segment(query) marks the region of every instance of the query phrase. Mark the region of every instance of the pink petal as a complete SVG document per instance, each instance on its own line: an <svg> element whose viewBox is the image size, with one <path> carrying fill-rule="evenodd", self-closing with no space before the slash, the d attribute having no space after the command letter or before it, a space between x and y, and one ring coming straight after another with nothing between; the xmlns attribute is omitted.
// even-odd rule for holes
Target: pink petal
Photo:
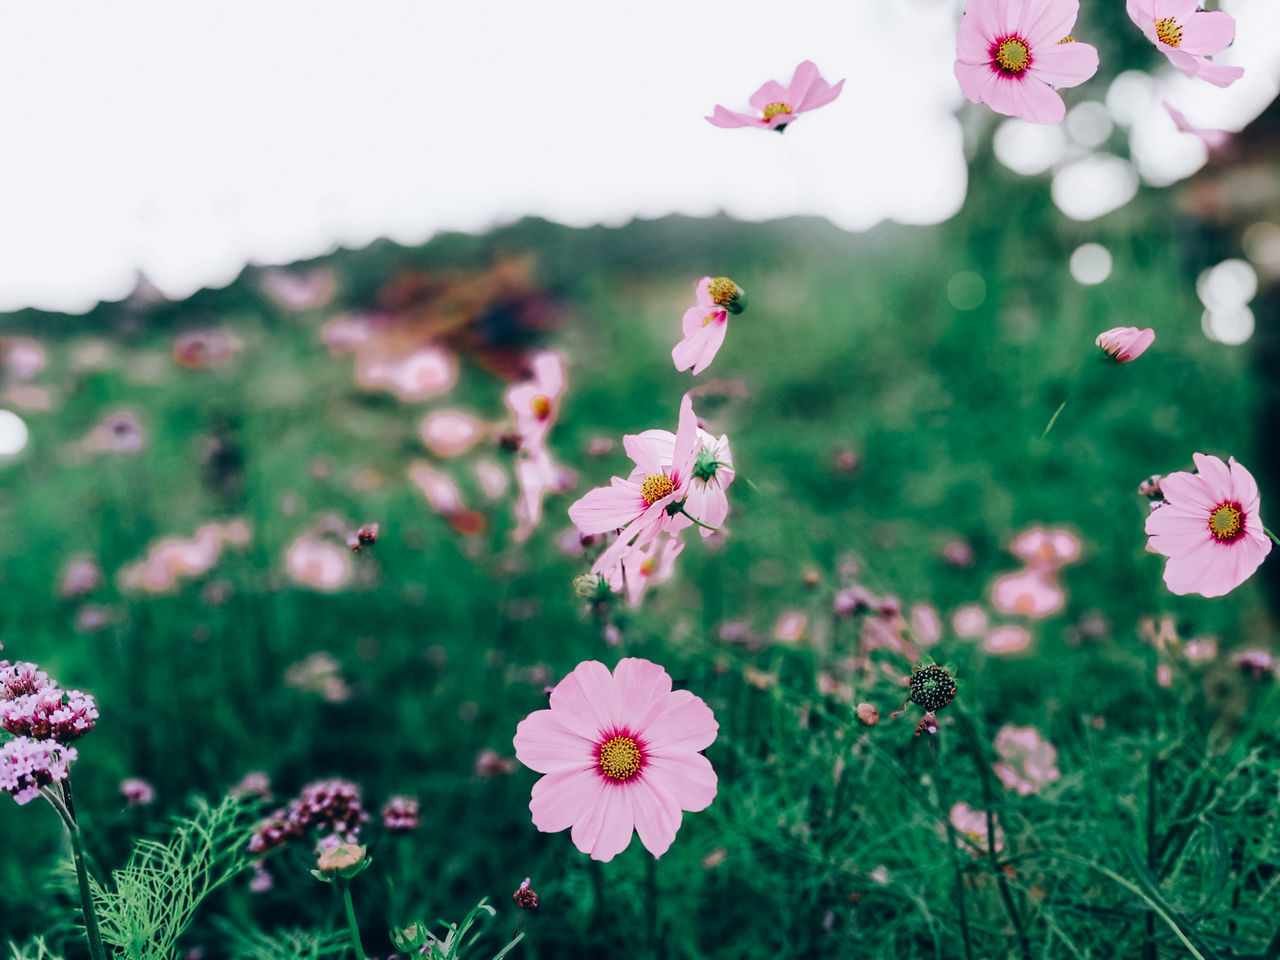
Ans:
<svg viewBox="0 0 1280 960"><path fill-rule="evenodd" d="M562 724L553 710L545 709L533 712L519 723L513 740L517 759L526 766L540 773L550 773L568 770L592 770L595 766L594 748L595 742L569 730Z"/></svg>
<svg viewBox="0 0 1280 960"><path fill-rule="evenodd" d="M674 840L682 821L682 812L679 804L667 789L658 782L648 777L641 777L628 784L634 796L633 809L636 830L643 845L655 857L659 857L667 851Z"/></svg>
<svg viewBox="0 0 1280 960"><path fill-rule="evenodd" d="M1017 30L1026 40L1032 49L1036 60L1043 55L1045 47L1056 43L1069 34L1077 19L1079 10L1079 0L1027 0L1021 11Z"/></svg>
<svg viewBox="0 0 1280 960"><path fill-rule="evenodd" d="M729 111L721 105L716 105L711 116L705 118L710 124L723 128L734 128L756 126L762 126L760 118L745 114Z"/></svg>
<svg viewBox="0 0 1280 960"><path fill-rule="evenodd" d="M763 113L764 108L770 103L779 102L788 102L788 90L776 81L770 80L760 87L749 99L749 105L759 113ZM755 118L758 123L760 118Z"/></svg>
<svg viewBox="0 0 1280 960"><path fill-rule="evenodd" d="M1183 32L1179 48L1191 54L1210 55L1222 51L1232 43L1236 30L1236 22L1229 14L1219 11L1193 13L1183 24Z"/></svg>
<svg viewBox="0 0 1280 960"><path fill-rule="evenodd" d="M815 82L820 82L820 74L816 64L808 59L797 66L783 100L789 104L796 112L805 99Z"/></svg>
<svg viewBox="0 0 1280 960"><path fill-rule="evenodd" d="M670 756L704 749L714 741L719 727L713 713L705 702L687 690L676 690L659 705L660 711L647 718L639 732L644 739L650 756Z"/></svg>
<svg viewBox="0 0 1280 960"><path fill-rule="evenodd" d="M625 658L620 660L613 673L616 698L615 722L620 726L625 726L629 718L644 716L654 705L672 692L672 679L663 667L648 660L637 658Z"/></svg>
<svg viewBox="0 0 1280 960"><path fill-rule="evenodd" d="M710 761L700 753L682 753L669 756L649 756L643 777L661 786L668 791L683 810L691 812L701 811L710 805L717 793L718 780Z"/></svg>
<svg viewBox="0 0 1280 960"><path fill-rule="evenodd" d="M710 276L704 276L695 285L695 296L697 305L713 309L718 309L711 296L709 290L712 279Z"/></svg>
<svg viewBox="0 0 1280 960"><path fill-rule="evenodd" d="M1099 62L1097 49L1088 43L1072 42L1064 44L1055 44L1037 49L1033 62L1027 71L1034 77L1059 88L1076 86L1093 76L1098 68Z"/></svg>
<svg viewBox="0 0 1280 960"><path fill-rule="evenodd" d="M1235 499L1231 473L1226 463L1216 456L1194 453L1193 459L1199 475L1214 505L1225 500Z"/></svg>
<svg viewBox="0 0 1280 960"><path fill-rule="evenodd" d="M663 529L666 506L674 500L677 494L673 493L650 506L635 520L622 531L615 542L608 547L592 565L591 572L599 574L612 569L635 549L642 547L656 537Z"/></svg>
<svg viewBox="0 0 1280 960"><path fill-rule="evenodd" d="M645 506L639 485L614 476L610 486L593 489L569 507L569 517L583 533L593 534L604 533L626 526L642 514Z"/></svg>
<svg viewBox="0 0 1280 960"><path fill-rule="evenodd" d="M594 807L572 825L571 837L576 847L596 860L609 861L629 844L634 824L631 808L630 791L622 786L609 783L602 778L597 778L603 786L597 795Z"/></svg>
<svg viewBox="0 0 1280 960"><path fill-rule="evenodd" d="M692 408L691 398L687 394L682 397L676 434L671 477L681 486L687 484L698 453L701 447L697 429L697 420Z"/></svg>
<svg viewBox="0 0 1280 960"><path fill-rule="evenodd" d="M1206 536L1199 544L1170 556L1164 572L1164 581L1171 592L1180 595L1192 593L1201 593L1207 596L1219 595L1226 590L1218 590L1223 580L1218 551L1222 545L1215 542L1212 537Z"/></svg>
<svg viewBox="0 0 1280 960"><path fill-rule="evenodd" d="M709 366L723 342L727 331L727 312L717 311L718 317L708 325L702 326L692 335L688 335L672 349L672 358L677 370L692 368L692 374L697 375ZM704 315L706 310L701 308L694 308Z"/></svg>
<svg viewBox="0 0 1280 960"><path fill-rule="evenodd" d="M1184 471L1178 471L1167 475L1160 480L1161 488L1169 504L1178 506L1180 512L1188 512L1202 511L1206 524L1209 512L1221 501L1215 495L1207 479ZM1156 510L1153 516L1169 509L1167 505Z"/></svg>
<svg viewBox="0 0 1280 960"><path fill-rule="evenodd" d="M599 742L600 734L613 728L613 708L615 693L613 680L607 668L599 661L584 661L556 685L550 696L550 706L560 724L569 731L594 742Z"/></svg>
<svg viewBox="0 0 1280 960"><path fill-rule="evenodd" d="M1248 470L1240 464L1232 457L1229 461L1230 481L1233 498L1239 501L1246 513L1256 513L1259 505L1259 492L1256 482Z"/></svg>
<svg viewBox="0 0 1280 960"><path fill-rule="evenodd" d="M839 97L845 81L843 79L832 85L828 85L820 77L815 84L811 87L803 100L797 107L796 112L813 110L826 105L832 102Z"/></svg>
<svg viewBox="0 0 1280 960"><path fill-rule="evenodd" d="M536 782L532 790L530 809L535 827L542 832L556 832L567 828L583 819L589 810L596 805L604 788L604 778L594 771L566 770L546 775Z"/></svg>
<svg viewBox="0 0 1280 960"><path fill-rule="evenodd" d="M1029 76L1019 79L998 76L985 101L997 112L1044 124L1057 124L1065 117L1065 106L1060 96L1046 84Z"/></svg>
<svg viewBox="0 0 1280 960"><path fill-rule="evenodd" d="M988 98L993 90L1000 75L986 63L973 63L957 60L954 65L954 71L958 82L965 96L974 103L989 102Z"/></svg>
<svg viewBox="0 0 1280 960"><path fill-rule="evenodd" d="M1150 5L1152 21L1168 18L1172 18L1185 27L1190 18L1197 12L1198 0L1154 0Z"/></svg>
<svg viewBox="0 0 1280 960"><path fill-rule="evenodd" d="M1154 5L1153 0L1126 0L1126 11L1132 21L1140 27L1143 23L1152 24L1156 18L1154 14Z"/></svg>
<svg viewBox="0 0 1280 960"><path fill-rule="evenodd" d="M990 49L994 37L984 35L977 18L967 14L962 19L957 32L957 58L971 64L988 64L991 58Z"/></svg>
<svg viewBox="0 0 1280 960"><path fill-rule="evenodd" d="M660 450L653 445L637 435L624 435L623 441L624 449L628 455L645 475L662 473L662 464L660 460Z"/></svg>

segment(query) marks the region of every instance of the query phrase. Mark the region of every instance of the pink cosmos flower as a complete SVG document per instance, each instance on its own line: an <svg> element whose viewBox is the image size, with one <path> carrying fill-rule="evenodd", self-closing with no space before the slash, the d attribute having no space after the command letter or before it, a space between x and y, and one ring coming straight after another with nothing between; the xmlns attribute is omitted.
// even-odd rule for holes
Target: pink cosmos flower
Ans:
<svg viewBox="0 0 1280 960"><path fill-rule="evenodd" d="M698 427L698 448L685 503L685 512L708 526L698 528L704 539L717 532L707 527L719 528L723 525L729 510L726 490L735 477L732 455L726 434L718 438ZM657 429L642 431L638 436L655 447L662 465L669 468L675 457L676 436L668 431ZM681 529L692 524L691 520L681 514L672 518L674 529Z"/></svg>
<svg viewBox="0 0 1280 960"><path fill-rule="evenodd" d="M1193 126L1184 115L1167 101L1162 101L1163 105L1178 129L1183 132L1193 134L1201 138L1209 149L1217 149L1225 145L1232 136L1231 132L1215 129L1206 129Z"/></svg>
<svg viewBox="0 0 1280 960"><path fill-rule="evenodd" d="M966 97L973 102L986 102L994 111L1039 123L1056 124L1065 117L1065 104L1054 88L1077 86L1094 75L1098 66L1098 55L1094 46L1074 41L1070 34L1078 13L1078 0L968 0L957 36L956 77Z"/></svg>
<svg viewBox="0 0 1280 960"><path fill-rule="evenodd" d="M292 542L285 553L285 569L290 579L296 584L315 591L330 593L341 591L350 580L354 572L354 565L349 551L316 535L309 533L301 536Z"/></svg>
<svg viewBox="0 0 1280 960"><path fill-rule="evenodd" d="M519 491L515 507L517 525L512 538L517 542L525 541L540 521L545 493L565 493L577 484L576 472L554 461L544 447L538 447L527 456L518 461L514 470Z"/></svg>
<svg viewBox="0 0 1280 960"><path fill-rule="evenodd" d="M1148 349L1156 338L1152 328L1140 329L1133 327L1116 327L1100 333L1094 342L1118 362L1125 363L1134 360Z"/></svg>
<svg viewBox="0 0 1280 960"><path fill-rule="evenodd" d="M988 624L988 617L982 607L976 604L968 604L957 609L954 613L952 619L952 628L958 637L973 638L981 635L986 631Z"/></svg>
<svg viewBox="0 0 1280 960"><path fill-rule="evenodd" d="M569 516L583 534L601 534L621 528L620 536L593 564L590 572L599 574L611 570L634 549L643 546L665 531L678 531L684 524L673 523L678 518L667 510L684 503L690 491L690 482L699 451L696 422L690 398L686 395L682 400L672 462L664 466L659 448L637 435L624 436L624 447L636 466L628 478L612 477L610 487L596 487L569 507Z"/></svg>
<svg viewBox="0 0 1280 960"><path fill-rule="evenodd" d="M1036 619L1048 617L1062 609L1065 602L1065 594L1053 575L1034 568L1030 568L999 577L994 583L992 591L993 606L1002 613L1016 614Z"/></svg>
<svg viewBox="0 0 1280 960"><path fill-rule="evenodd" d="M618 564L605 578L612 592L625 592L630 606L639 606L646 587L668 581L673 574L676 560L685 547L683 540L671 535L660 536L643 547L635 549Z"/></svg>
<svg viewBox="0 0 1280 960"><path fill-rule="evenodd" d="M682 319L683 338L671 351L676 370L691 369L692 375L697 375L709 366L722 344L726 335L728 314L739 314L744 307L744 292L727 277L712 278L708 276L701 279L695 286L696 303L685 312Z"/></svg>
<svg viewBox="0 0 1280 960"><path fill-rule="evenodd" d="M1250 577L1272 549L1259 515L1260 498L1257 485L1250 473L1231 457L1226 465L1218 457L1195 453L1193 457L1198 473L1176 472L1167 475L1160 481L1166 500L1148 515L1144 528L1149 536L1148 550L1170 557L1163 574L1166 585L1175 594L1197 593L1207 597L1223 596Z"/></svg>
<svg viewBox="0 0 1280 960"><path fill-rule="evenodd" d="M813 62L806 60L797 67L789 85L785 87L775 81L768 81L749 98L749 105L761 115L732 112L720 105L716 105L711 116L705 118L713 125L723 128L752 127L781 131L799 114L828 104L838 98L843 86L843 78L833 86L826 83Z"/></svg>
<svg viewBox="0 0 1280 960"><path fill-rule="evenodd" d="M533 787L530 809L535 827L546 833L570 828L575 847L597 860L608 861L628 846L634 829L646 849L657 858L668 850L682 822L682 811L697 812L709 806L717 793L717 777L709 761L698 752L713 743L719 726L706 702L686 690L672 692L672 680L661 666L643 659L623 658L612 674L596 660L580 663L550 694L550 709L533 712L520 723L513 740L518 760L544 776Z"/></svg>
<svg viewBox="0 0 1280 960"><path fill-rule="evenodd" d="M460 410L439 410L428 415L420 424L420 436L425 446L436 456L446 458L460 455L473 447L485 435L486 427L483 421L471 414Z"/></svg>
<svg viewBox="0 0 1280 960"><path fill-rule="evenodd" d="M994 745L999 761L994 766L994 772L1005 786L1023 796L1039 792L1044 785L1059 780L1060 772L1056 765L1057 753L1056 748L1041 736L1038 730L1032 726L1021 727L1005 724L996 734Z"/></svg>
<svg viewBox="0 0 1280 960"><path fill-rule="evenodd" d="M1027 562L1028 567L1047 573L1055 572L1062 566L1076 562L1080 558L1081 540L1069 530L1060 528L1051 529L1035 526L1021 533L1010 546L1010 552Z"/></svg>
<svg viewBox="0 0 1280 960"><path fill-rule="evenodd" d="M950 819L952 824L959 833L964 835L972 844L985 851L988 843L988 831L987 816L984 811L974 809L965 803L957 803L950 809ZM992 847L997 854L1004 848L1004 835L1000 825L996 823ZM974 847L957 837L958 845L976 854Z"/></svg>
<svg viewBox="0 0 1280 960"><path fill-rule="evenodd" d="M1127 0L1126 10L1132 20L1178 70L1190 77L1203 79L1216 86L1227 87L1243 76L1243 68L1209 62L1207 55L1219 53L1232 43L1235 33L1235 19L1221 11L1207 12L1197 10L1197 0Z"/></svg>
<svg viewBox="0 0 1280 960"><path fill-rule="evenodd" d="M983 647L986 652L996 655L1004 655L1022 652L1030 646L1031 636L1027 630L1017 625L1002 625L991 629L984 638Z"/></svg>
<svg viewBox="0 0 1280 960"><path fill-rule="evenodd" d="M541 448L559 410L559 399L565 388L564 361L560 354L544 349L530 359L531 378L511 386L505 392L505 401L514 418L516 431L523 449Z"/></svg>

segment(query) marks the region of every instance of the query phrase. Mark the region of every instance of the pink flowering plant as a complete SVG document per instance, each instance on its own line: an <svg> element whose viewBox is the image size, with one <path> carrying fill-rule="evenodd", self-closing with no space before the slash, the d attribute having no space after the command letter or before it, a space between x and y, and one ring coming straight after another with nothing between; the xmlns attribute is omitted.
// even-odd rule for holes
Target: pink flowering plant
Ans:
<svg viewBox="0 0 1280 960"><path fill-rule="evenodd" d="M1177 69L1187 76L1204 80L1218 87L1228 87L1243 76L1244 68L1211 62L1207 57L1222 52L1233 42L1236 28L1235 19L1225 12L1199 10L1197 0L1126 0L1126 10L1130 18Z"/></svg>
<svg viewBox="0 0 1280 960"><path fill-rule="evenodd" d="M720 105L716 105L711 116L705 118L713 125L724 128L753 127L781 132L800 114L826 105L834 101L841 93L844 83L843 79L832 85L823 79L815 63L807 59L797 67L789 84L785 86L775 81L768 81L748 99L754 114L731 111Z"/></svg>

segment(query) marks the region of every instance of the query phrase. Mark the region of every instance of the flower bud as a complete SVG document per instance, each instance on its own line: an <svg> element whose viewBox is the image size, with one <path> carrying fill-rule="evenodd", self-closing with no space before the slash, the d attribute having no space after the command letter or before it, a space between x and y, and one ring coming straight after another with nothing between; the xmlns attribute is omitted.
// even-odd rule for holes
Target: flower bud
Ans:
<svg viewBox="0 0 1280 960"><path fill-rule="evenodd" d="M538 896L530 887L531 879L527 876L523 881L518 889L513 895L513 899L520 908L526 910L536 910L538 906Z"/></svg>
<svg viewBox="0 0 1280 960"><path fill-rule="evenodd" d="M343 842L330 846L322 842L317 858L317 868L311 872L316 878L329 883L335 879L350 879L365 869L371 863L366 846Z"/></svg>
<svg viewBox="0 0 1280 960"><path fill-rule="evenodd" d="M856 714L859 721L866 726L875 726L878 724L880 715L878 709L871 704L866 702L858 704L856 710Z"/></svg>
<svg viewBox="0 0 1280 960"><path fill-rule="evenodd" d="M1135 327L1116 327L1099 334L1095 342L1106 353L1122 364L1135 359L1148 349L1155 339L1155 332L1150 328L1140 330Z"/></svg>
<svg viewBox="0 0 1280 960"><path fill-rule="evenodd" d="M575 594L581 599L593 602L608 594L608 587L603 577L596 574L585 573L577 576L572 581Z"/></svg>

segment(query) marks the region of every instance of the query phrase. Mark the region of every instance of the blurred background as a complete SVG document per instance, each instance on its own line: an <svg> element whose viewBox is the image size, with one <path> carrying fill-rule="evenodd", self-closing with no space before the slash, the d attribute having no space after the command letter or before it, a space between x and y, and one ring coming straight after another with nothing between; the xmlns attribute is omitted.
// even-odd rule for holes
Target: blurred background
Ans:
<svg viewBox="0 0 1280 960"><path fill-rule="evenodd" d="M194 795L219 796L253 770L267 773L278 805L321 776L356 780L372 812L392 793L420 797L423 825L408 838L377 832L363 913L370 939L418 914L456 917L484 894L502 905L526 874L544 899L528 954L585 957L641 933L639 843L608 866L606 890L565 835L540 835L528 820L531 774L512 759L514 727L580 659L647 656L712 704L722 733L709 752L722 788L709 812L689 816L660 868L664 942L673 957L830 956L875 933L872 956L935 956L949 924L945 841L916 802L984 801L971 765L913 739L897 681L920 658L955 664L965 706L987 738L1004 723L1033 725L1057 745L1061 780L1001 811L1009 841L1081 849L1136 828L1132 758L1162 742L1171 810L1206 755L1176 745L1217 741L1260 708L1233 655L1273 643L1280 564L1273 560L1225 600L1170 596L1144 543L1141 480L1190 466L1194 451L1237 457L1260 481L1264 520L1280 489L1280 238L1280 8L1268 0L1222 2L1238 20L1238 43L1218 59L1247 69L1226 91L1177 76L1116 5L1086 4L1074 36L1100 48L1100 74L1070 92L1062 126L1038 127L965 103L951 73L960 3L910 0L887 7L800 3L783 18L764 4L647 5L643 13L578 4L458 10L416 4L221 6L217 15L144 2L67 14L44 8L4 12L0 64L6 132L0 259L0 635L5 652L95 696L102 716L75 765L78 802L99 870L122 862L134 837L160 835ZM674 426L680 395L692 386L699 415L730 439L738 472L726 536L691 546L640 607L589 611L569 585L590 563L564 512L571 501L625 470L621 434ZM570 380L548 447L577 477L519 543L505 391L542 347L564 355ZM49 810L0 804L0 939L72 929L58 823ZM212 956L251 956L244 931L329 924L332 905L307 874L305 850L271 861L272 890L231 883L186 939ZM775 134L714 129L702 119L719 102L731 108L808 57L846 87L840 100ZM669 361L697 278L727 273L751 298L711 369L692 381ZM1261 789L1245 788L1223 837L1253 839L1237 862L1231 936L1262 938L1268 918L1248 905L1272 878L1279 841ZM1040 525L1069 532L1081 554L1048 591L1021 603L996 594L997 578L1020 570L1013 538ZM1027 909L1099 956L1131 933L1121 901L1109 931L1085 915L1099 891L1065 873ZM1156 328L1156 346L1133 365L1102 362L1093 337L1122 324ZM1198 126L1233 132L1219 148L1174 127L1165 99ZM852 617L837 599L856 586L884 600ZM852 707L870 700L886 720L865 732L851 724ZM346 541L363 524L379 523L378 542L355 553ZM127 803L126 777L154 787L149 804Z"/></svg>

